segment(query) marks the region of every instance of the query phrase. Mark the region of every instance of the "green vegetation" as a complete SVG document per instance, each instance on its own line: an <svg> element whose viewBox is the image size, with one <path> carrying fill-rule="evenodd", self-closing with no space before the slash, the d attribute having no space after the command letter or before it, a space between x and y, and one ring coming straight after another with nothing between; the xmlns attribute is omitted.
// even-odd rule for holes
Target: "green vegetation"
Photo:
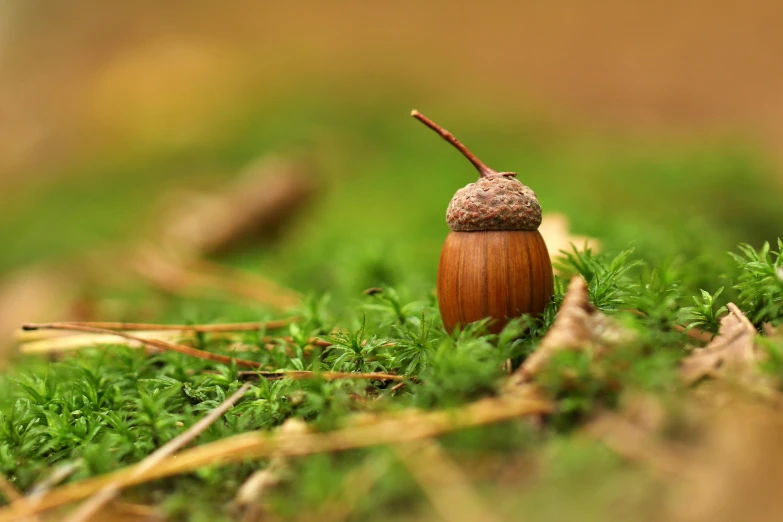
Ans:
<svg viewBox="0 0 783 522"><path fill-rule="evenodd" d="M590 301L637 333L636 340L597 362L585 353L564 353L554 359L538 382L560 405L557 413L538 427L525 419L454 433L440 439L490 499L509 499L500 504L509 513L537 513L540 520L598 520L627 492L625 510L647 503L656 492L645 473L628 467L601 445L570 436L591 413L616 406L626 394L646 390L668 398L681 389L675 368L696 342L674 326L682 324L715 332L725 304L733 300L758 327L783 320L783 262L778 252L736 243L774 240L783 215L778 195L767 189L764 169L752 154L715 145L641 147L554 135L551 131L438 115L492 166L517 170L520 180L536 189L545 210L564 212L572 219L574 232L597 236L605 246L602 253L575 249L562 255L554 299L542 319L519 318L498 335L489 335L481 322L449 337L441 326L433 293L438 252L446 230L442 217L451 194L475 175L463 159L406 118L402 108L392 115L371 109L362 115L317 107L282 107L279 112L248 120L229 139L188 158L180 151L128 161L113 160L72 175L67 184L36 188L9 205L0 219L0 240L13 246L0 255L0 267L11 268L41 257L73 256L83 247L142 234L134 224L150 213L153 195L196 174L199 187L219 186L223 175L264 152L298 148L308 151L323 176L323 195L282 244L228 255L218 261L262 272L309 295L302 321L270 335L293 337L293 344L278 340L267 350L261 334L247 334L235 341L200 334L197 347L231 355L234 342L259 349L240 354L276 369L395 373L413 379L396 392L390 383L346 380L259 380L234 408L197 439L200 444L251 430L270 430L295 416L324 431L342 425L350 412L449 408L498 393L508 359L519 365L554 322L570 274L580 273L588 280ZM241 385L236 368L171 353L149 354L117 345L82 350L57 360L20 356L0 384L0 470L25 491L57 466L80 461L72 481L138 462L212 409ZM270 493L269 508L286 519L316 512L341 491L344 481L358 466L377 465L383 476L356 508L354 520L395 520L427 513L427 501L412 478L387 448L295 459L285 476L292 478ZM158 505L175 520L223 520L233 515L226 507L244 479L269 461L214 467L130 489L129 498ZM146 289L99 289L95 293L126 302L125 321L151 299L159 304L155 322L231 322L269 318L269 311L213 301L165 297ZM510 462L546 451L550 462L529 488L529 477L509 474ZM783 380L783 346L769 340L769 374ZM579 484L600 477L608 485L592 496L580 491ZM552 507L560 492L571 494L567 512ZM307 340L314 336L331 341L330 347L311 350ZM385 291L365 296L361 290L379 285Z"/></svg>

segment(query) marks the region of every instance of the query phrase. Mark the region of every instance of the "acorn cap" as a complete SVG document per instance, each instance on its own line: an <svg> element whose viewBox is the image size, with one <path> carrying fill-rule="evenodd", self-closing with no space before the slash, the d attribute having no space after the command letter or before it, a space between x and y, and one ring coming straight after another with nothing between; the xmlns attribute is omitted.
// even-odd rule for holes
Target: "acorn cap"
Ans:
<svg viewBox="0 0 783 522"><path fill-rule="evenodd" d="M453 231L524 230L537 230L542 220L542 211L536 195L531 189L515 179L516 173L510 172L498 172L488 167L450 133L414 109L410 114L436 132L460 151L479 171L480 179L457 191L448 206L446 217L449 226Z"/></svg>
<svg viewBox="0 0 783 522"><path fill-rule="evenodd" d="M542 220L542 211L535 193L516 179L504 176L494 176L480 179L457 191L449 204L446 215L447 224L454 231L512 230L537 230Z"/></svg>

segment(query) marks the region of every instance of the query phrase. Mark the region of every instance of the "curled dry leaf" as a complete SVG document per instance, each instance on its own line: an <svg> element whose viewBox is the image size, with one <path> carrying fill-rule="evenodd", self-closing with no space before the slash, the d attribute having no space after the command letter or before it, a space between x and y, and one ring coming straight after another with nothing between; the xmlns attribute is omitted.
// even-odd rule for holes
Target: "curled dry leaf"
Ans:
<svg viewBox="0 0 783 522"><path fill-rule="evenodd" d="M589 301L586 281L580 276L575 276L570 282L553 327L546 334L536 350L531 354L511 377L510 382L511 386L530 381L546 364L555 354L565 350L589 350L599 357L607 350L632 339L632 333L595 308Z"/></svg>
<svg viewBox="0 0 783 522"><path fill-rule="evenodd" d="M742 381L748 382L755 379L758 375L756 371L757 354L754 343L757 332L752 324L735 304L729 302L728 307L729 313L721 319L721 325L718 335L703 349L696 349L687 357L683 361L680 369L681 377L689 384L709 376L725 376L729 374Z"/></svg>

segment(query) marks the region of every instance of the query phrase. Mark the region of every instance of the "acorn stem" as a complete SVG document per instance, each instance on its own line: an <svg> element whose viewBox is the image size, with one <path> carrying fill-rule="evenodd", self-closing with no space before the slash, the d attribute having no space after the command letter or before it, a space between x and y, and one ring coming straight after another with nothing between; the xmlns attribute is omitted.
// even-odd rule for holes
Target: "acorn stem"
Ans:
<svg viewBox="0 0 783 522"><path fill-rule="evenodd" d="M482 178L500 175L499 173L485 164L452 134L415 109L411 111L411 116L423 123L438 134L461 152L475 167Z"/></svg>

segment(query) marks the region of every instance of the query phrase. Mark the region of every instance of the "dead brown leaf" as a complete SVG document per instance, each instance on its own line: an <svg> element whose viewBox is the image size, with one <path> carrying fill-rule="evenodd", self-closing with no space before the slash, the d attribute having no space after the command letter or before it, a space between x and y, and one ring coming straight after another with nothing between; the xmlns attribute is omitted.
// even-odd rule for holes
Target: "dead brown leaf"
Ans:
<svg viewBox="0 0 783 522"><path fill-rule="evenodd" d="M601 245L597 239L586 236L579 235L575 235L570 232L570 226L568 217L563 214L557 213L545 213L543 217L539 230L545 241L549 254L552 259L556 258L562 255L560 250L570 251L573 245L580 249L590 248L594 251L600 250Z"/></svg>
<svg viewBox="0 0 783 522"><path fill-rule="evenodd" d="M201 260L191 260L186 263L175 256L169 255L153 248L140 248L132 258L130 270L144 279L154 287L166 293L200 297L213 297L217 294L221 294L233 300L239 298L281 309L295 307L301 304L301 297L298 293L279 284L259 274Z"/></svg>
<svg viewBox="0 0 783 522"><path fill-rule="evenodd" d="M270 239L297 213L310 201L315 192L316 185L310 168L300 162L282 158L265 158L249 166L241 176L218 195L199 194L168 205L173 210L161 219L161 240L165 248L187 258L197 257L231 249L249 241L257 242Z"/></svg>
<svg viewBox="0 0 783 522"><path fill-rule="evenodd" d="M672 517L668 519L680 522L690 522L779 521L783 512L783 499L780 494L780 485L783 480L783 451L780 441L783 436L783 414L755 402L735 401L717 412L705 427L706 438L696 448L696 455L688 461L685 476L674 499Z"/></svg>
<svg viewBox="0 0 783 522"><path fill-rule="evenodd" d="M608 349L631 339L632 333L595 308L589 301L586 281L580 276L576 276L571 280L554 324L544 337L536 350L524 362L510 378L510 384L514 386L531 380L547 363L555 354L565 350L588 350L599 356Z"/></svg>
<svg viewBox="0 0 783 522"><path fill-rule="evenodd" d="M600 441L610 449L628 461L639 463L647 468L657 477L663 480L667 480L682 474L685 458L689 455L679 446L665 443L658 437L655 429L651 426L636 422L624 412L619 413L610 411L604 411L584 426L582 433Z"/></svg>
<svg viewBox="0 0 783 522"><path fill-rule="evenodd" d="M729 375L742 381L750 382L758 376L756 369L757 355L754 342L757 332L755 328L735 304L729 302L728 307L729 313L721 319L721 326L718 334L706 347L694 349L692 353L682 361L680 372L685 382L690 384L709 376L725 376Z"/></svg>

